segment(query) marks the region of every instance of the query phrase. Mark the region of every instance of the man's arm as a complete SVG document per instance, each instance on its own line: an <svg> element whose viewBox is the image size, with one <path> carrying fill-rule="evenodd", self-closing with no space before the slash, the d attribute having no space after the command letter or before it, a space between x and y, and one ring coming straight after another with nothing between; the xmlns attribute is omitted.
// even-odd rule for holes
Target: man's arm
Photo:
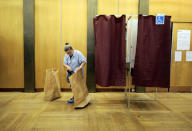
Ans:
<svg viewBox="0 0 192 131"><path fill-rule="evenodd" d="M67 71L72 71L72 68L71 67L67 65L67 55L65 55L64 58L64 64L63 62L64 69L69 70Z"/></svg>
<svg viewBox="0 0 192 131"><path fill-rule="evenodd" d="M65 64L63 64L64 68L68 70L68 71L72 71L72 68L69 66Z"/></svg>
<svg viewBox="0 0 192 131"><path fill-rule="evenodd" d="M76 68L76 72L77 72L83 68L85 66L86 62L81 62L83 63L79 66L81 67Z"/></svg>
<svg viewBox="0 0 192 131"><path fill-rule="evenodd" d="M86 62L82 62L82 64L80 66L81 69L85 66Z"/></svg>

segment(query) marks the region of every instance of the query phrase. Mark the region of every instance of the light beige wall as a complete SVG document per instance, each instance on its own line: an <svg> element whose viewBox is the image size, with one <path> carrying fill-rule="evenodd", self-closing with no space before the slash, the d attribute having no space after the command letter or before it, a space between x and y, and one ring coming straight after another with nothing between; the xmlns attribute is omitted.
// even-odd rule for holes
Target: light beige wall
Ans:
<svg viewBox="0 0 192 131"><path fill-rule="evenodd" d="M60 70L61 66L62 77L61 78L62 88L68 88L68 85L66 81L66 71L62 68L63 59L65 54L63 49L66 42L70 43L74 49L81 51L86 57L87 51L87 0L63 0L62 7L62 45L60 45L60 31L61 23L60 25L61 5L60 0L35 0L35 8L36 12L35 17L35 52L36 84L36 88L43 88L45 79L45 70L48 68L56 68ZM61 53L62 60L60 60L60 55Z"/></svg>
<svg viewBox="0 0 192 131"><path fill-rule="evenodd" d="M186 62L186 51L182 51L182 62L175 62L175 52L177 49L177 31L180 30L192 30L192 23L174 23L173 28L174 26L173 33L173 37L172 54L172 58L171 75L171 86L191 86L192 88L192 62ZM192 52L192 42L191 40L191 45L190 48ZM192 32L191 34L191 38L192 40Z"/></svg>
<svg viewBox="0 0 192 131"><path fill-rule="evenodd" d="M172 16L172 21L177 22L192 22L192 0L149 0L149 14L154 15L160 14L164 14Z"/></svg>
<svg viewBox="0 0 192 131"><path fill-rule="evenodd" d="M36 0L35 3L35 72L36 88L42 88L44 87L45 75L46 69L51 68L55 68L59 69L60 65L60 0Z"/></svg>
<svg viewBox="0 0 192 131"><path fill-rule="evenodd" d="M24 88L24 60L23 41L23 0L0 0L0 88Z"/></svg>

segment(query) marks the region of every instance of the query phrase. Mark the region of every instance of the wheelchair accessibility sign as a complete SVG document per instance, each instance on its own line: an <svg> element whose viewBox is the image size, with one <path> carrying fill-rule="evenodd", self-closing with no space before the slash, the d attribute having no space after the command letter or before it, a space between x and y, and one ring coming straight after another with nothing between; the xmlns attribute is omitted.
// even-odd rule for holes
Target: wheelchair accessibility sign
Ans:
<svg viewBox="0 0 192 131"><path fill-rule="evenodd" d="M156 18L156 23L157 25L161 25L164 24L165 19L165 15L157 15Z"/></svg>

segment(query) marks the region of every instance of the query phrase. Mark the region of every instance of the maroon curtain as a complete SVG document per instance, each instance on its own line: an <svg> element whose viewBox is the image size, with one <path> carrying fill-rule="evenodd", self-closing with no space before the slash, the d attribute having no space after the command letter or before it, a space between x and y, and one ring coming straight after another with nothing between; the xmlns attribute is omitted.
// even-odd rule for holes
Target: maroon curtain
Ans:
<svg viewBox="0 0 192 131"><path fill-rule="evenodd" d="M125 63L126 58L125 60L126 51L125 53L126 47L125 34L126 30L126 26L125 19L126 21L125 15L124 15L119 18L117 18L113 15L109 16L102 15L97 17L93 20L94 24L95 42L95 66L96 84L106 87L109 86L125 86L126 84L126 76L125 71L126 73Z"/></svg>
<svg viewBox="0 0 192 131"><path fill-rule="evenodd" d="M165 23L162 25L156 25L156 21L155 23L156 17L154 16L139 16L138 29L138 35L136 53L136 54L133 77L133 83L138 86L155 87L164 87L169 88L170 86L170 71L171 51L171 32L170 21L171 17L169 16L165 16Z"/></svg>

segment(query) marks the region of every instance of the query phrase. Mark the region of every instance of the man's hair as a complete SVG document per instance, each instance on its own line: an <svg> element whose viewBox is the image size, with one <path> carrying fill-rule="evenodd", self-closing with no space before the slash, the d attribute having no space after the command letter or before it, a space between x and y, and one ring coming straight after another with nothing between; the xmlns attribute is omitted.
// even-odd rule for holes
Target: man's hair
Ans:
<svg viewBox="0 0 192 131"><path fill-rule="evenodd" d="M73 49L71 45L68 44L70 43L65 43L64 51L66 52L67 51Z"/></svg>

